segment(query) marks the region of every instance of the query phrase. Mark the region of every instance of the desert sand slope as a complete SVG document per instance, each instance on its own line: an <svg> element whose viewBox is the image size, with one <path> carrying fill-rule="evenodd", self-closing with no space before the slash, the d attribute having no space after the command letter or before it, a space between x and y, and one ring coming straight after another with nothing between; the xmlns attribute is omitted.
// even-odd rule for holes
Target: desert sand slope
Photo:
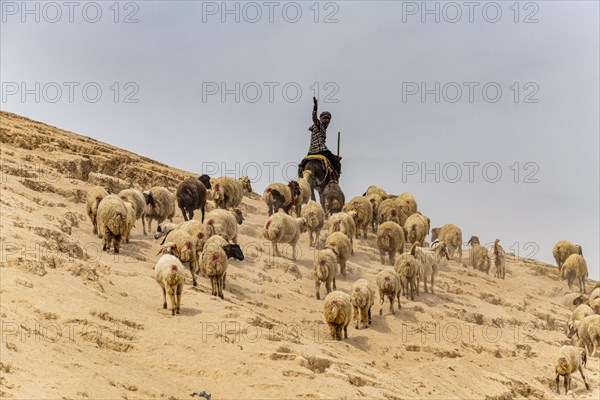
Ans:
<svg viewBox="0 0 600 400"><path fill-rule="evenodd" d="M159 246L150 236L144 237L138 221L129 244L123 244L120 254L101 252L101 240L93 236L91 224L85 214L85 192L98 183L114 190L133 185L144 189L159 184L173 189L187 173L105 144L12 114L1 113L0 278L0 314L2 326L0 377L1 398L188 398L192 392L206 391L216 398L275 398L480 399L555 398L553 363L558 347L569 343L562 330L569 313L560 303L567 284L558 279L556 267L533 260L509 258L506 280L498 280L452 261L442 268L436 282L436 294L422 294L412 302L402 298L402 309L392 316L385 303L383 317L379 316L378 298L373 309L373 325L367 330L356 330L351 324L348 341L329 341L322 313L323 301L315 300L312 267L314 250L309 248L307 233L300 239L300 261L269 257L269 247L259 233L268 213L265 204L255 197L245 197L242 207L247 219L240 229L239 240L247 256L243 262L230 262L224 300L210 296L210 282L201 276L195 289L187 272L180 316L173 317L162 306L162 292L151 276ZM338 289L348 291L355 279L366 278L374 285L376 275L381 269L373 232L355 241L356 254L349 259L347 278L337 277ZM598 358L591 358L585 371L593 389L586 391L579 375L573 375L573 393L569 398L600 398ZM176 222L183 219L177 210Z"/></svg>

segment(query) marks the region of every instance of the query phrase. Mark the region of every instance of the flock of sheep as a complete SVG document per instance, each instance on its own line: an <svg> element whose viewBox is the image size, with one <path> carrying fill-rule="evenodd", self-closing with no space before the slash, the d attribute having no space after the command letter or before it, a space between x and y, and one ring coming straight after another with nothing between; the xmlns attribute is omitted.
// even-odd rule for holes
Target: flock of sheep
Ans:
<svg viewBox="0 0 600 400"><path fill-rule="evenodd" d="M416 199L411 194L391 195L376 186L370 186L362 196L353 197L348 203L337 181L331 181L323 191L318 203L312 199L311 171L304 171L303 176L288 183L272 183L265 188L263 198L268 207L268 216L262 231L263 237L272 243L273 256L282 257L277 245L288 244L293 248L292 259L297 260L296 247L302 233L308 232L310 245L319 251L313 259L316 298L321 300L321 284L325 285L324 316L334 339L348 338L348 327L354 315L355 329L366 328L371 324L371 309L375 301L375 289L367 279L358 279L351 287L350 294L337 290L336 279L338 272L346 276L346 263L354 253L354 239L366 238L369 228L375 233L381 264L390 263L377 276L375 282L380 301L378 314L382 315L385 298L390 302L390 313L394 314L394 301L401 309L401 295L414 300L423 281L423 292L434 293L436 276L443 260L456 257L462 262L462 232L456 225L448 224L431 229L429 218L418 212ZM112 247L117 254L122 240L129 241L129 234L137 219L142 219L144 236L150 231L153 219L159 223L154 238L162 239L160 257L155 266L155 277L163 292L163 309L167 308L167 293L170 299L172 315L179 314L184 281L184 263L190 268L193 284L197 286L196 275L199 271L211 281L212 295L223 298L229 257L243 261L244 255L237 241L237 229L244 219L239 207L245 194L253 193L248 177L237 179L227 177L213 178L203 175L198 178L187 178L179 184L175 196L165 187L153 187L144 192L134 189L126 189L117 194L110 194L102 187L92 187L87 198L87 212L93 224L93 232L102 238L104 251ZM567 336L574 341L575 346L562 346L555 367L558 393L559 376L565 376L565 390L570 390L571 374L578 368L589 390L582 368L588 357L594 354L600 345L600 287L585 295L585 281L589 273L580 246L561 240L553 251L562 278L567 280L570 290L574 281L578 281L580 294L565 294L564 304L574 311L567 325ZM506 253L497 238L490 249L482 246L477 236L472 236L468 242L471 247L469 262L473 268L488 274L492 271L496 278L505 279ZM176 208L180 208L185 221L178 224L172 223ZM205 206L210 197L216 208L205 215ZM201 221L192 219L197 208L202 211ZM321 242L320 235L327 222L327 237ZM431 245L424 240L431 233Z"/></svg>

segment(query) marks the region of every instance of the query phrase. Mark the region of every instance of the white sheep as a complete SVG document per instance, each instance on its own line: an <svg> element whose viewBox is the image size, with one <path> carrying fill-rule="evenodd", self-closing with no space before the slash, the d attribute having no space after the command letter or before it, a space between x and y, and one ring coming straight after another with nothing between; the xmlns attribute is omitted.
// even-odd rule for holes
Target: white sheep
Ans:
<svg viewBox="0 0 600 400"><path fill-rule="evenodd" d="M600 298L600 284L595 288L593 289L589 297L590 301L592 301L598 298Z"/></svg>
<svg viewBox="0 0 600 400"><path fill-rule="evenodd" d="M271 242L273 246L273 256L282 257L276 244L283 243L291 244L293 253L292 258L296 261L296 245L302 233L306 231L307 227L307 221L303 218L294 218L280 211L269 217L265 223L263 230L263 237Z"/></svg>
<svg viewBox="0 0 600 400"><path fill-rule="evenodd" d="M152 220L157 220L157 224L160 224L167 219L171 222L173 222L173 218L175 214L175 196L166 188L156 186L158 187L152 187L149 191L143 192L145 199L146 206L144 212L148 231L151 231L151 226Z"/></svg>
<svg viewBox="0 0 600 400"><path fill-rule="evenodd" d="M311 183L310 183L312 172L311 170L304 170L302 173L302 177L294 180L297 183L300 190L300 194L295 197L293 204L297 217L301 217L301 210L303 205L308 203L311 198Z"/></svg>
<svg viewBox="0 0 600 400"><path fill-rule="evenodd" d="M585 352L585 350L579 347L571 346L562 346L559 351L558 357L555 363L556 383L556 393L560 395L560 376L564 376L565 395L571 390L571 376L575 371L579 370L587 390L590 390L590 387L583 372L583 366L585 366L587 358Z"/></svg>
<svg viewBox="0 0 600 400"><path fill-rule="evenodd" d="M411 301L414 301L414 294L419 294L418 277L419 277L420 263L414 256L409 253L403 253L396 261L394 265L396 271L399 275L402 287L402 291L405 297L408 298L408 293L410 292Z"/></svg>
<svg viewBox="0 0 600 400"><path fill-rule="evenodd" d="M372 194L376 194L380 196L383 200L384 200L390 197L389 196L385 190L374 185L370 185L367 189L363 195L364 196L366 197Z"/></svg>
<svg viewBox="0 0 600 400"><path fill-rule="evenodd" d="M396 253L403 253L405 238L403 229L396 223L392 221L386 221L378 226L377 231L377 247L379 251L381 264L385 264L385 254L389 254L389 260L391 265L394 265L396 257Z"/></svg>
<svg viewBox="0 0 600 400"><path fill-rule="evenodd" d="M485 247L480 245L479 237L473 235L468 242L471 246L470 255L470 261L473 268L485 273L488 274L491 266L488 251Z"/></svg>
<svg viewBox="0 0 600 400"><path fill-rule="evenodd" d="M212 289L212 295L224 299L223 291L225 284L228 262L228 258L235 258L239 260L243 260L244 256L238 244L234 243L228 243L224 238L213 236L207 240L200 262L201 268L205 276L210 278Z"/></svg>
<svg viewBox="0 0 600 400"><path fill-rule="evenodd" d="M238 244L234 243L230 243L221 236L219 235L213 235L205 241L204 249L215 247L220 247L226 254L228 259L231 258L236 259L240 261L244 261L244 255L241 249ZM226 268L222 273L222 289L226 289L226 277L227 273ZM218 276L214 279L215 285L220 285ZM204 272L204 268L200 268L203 272Z"/></svg>
<svg viewBox="0 0 600 400"><path fill-rule="evenodd" d="M180 314L181 298L184 282L184 268L177 256L177 249L175 243L168 243L161 251L161 253L172 251L176 254L163 254L157 262L154 269L154 276L157 282L163 291L163 309L167 309L167 304L166 295L169 294L171 305L171 315Z"/></svg>
<svg viewBox="0 0 600 400"><path fill-rule="evenodd" d="M188 264L192 276L193 286L197 286L196 275L195 275L199 268L199 264L198 253L196 249L195 239L191 235L184 231L179 229L176 229L169 232L164 240L168 242L163 245L159 254L164 253L168 243L174 244L177 249L177 256L183 264ZM175 254L171 251L168 251L172 254Z"/></svg>
<svg viewBox="0 0 600 400"><path fill-rule="evenodd" d="M494 276L497 278L505 279L506 253L503 248L499 243L500 239L496 239L492 247L490 248L489 253L490 264L494 267Z"/></svg>
<svg viewBox="0 0 600 400"><path fill-rule="evenodd" d="M378 223L381 224L387 221L391 221L395 222L401 226L404 226L404 221L405 223L407 217L404 212L401 206L396 203L395 198L389 198L382 201L378 208Z"/></svg>
<svg viewBox="0 0 600 400"><path fill-rule="evenodd" d="M578 337L585 346L589 356L594 356L597 350L600 346L600 315L595 314L584 317L582 320L574 322Z"/></svg>
<svg viewBox="0 0 600 400"><path fill-rule="evenodd" d="M447 224L441 227L431 229L431 241L439 240L444 242L446 244L451 258L453 258L456 250L458 250L459 262L462 258L462 233L460 229L456 225L452 224Z"/></svg>
<svg viewBox="0 0 600 400"><path fill-rule="evenodd" d="M320 301L320 290L321 282L325 283L326 290L327 294L331 292L333 286L333 290L337 290L335 278L337 270L338 258L332 249L328 248L319 251L313 263L316 293L316 298Z"/></svg>
<svg viewBox="0 0 600 400"><path fill-rule="evenodd" d="M332 249L337 256L341 274L345 277L346 275L346 265L351 253L351 245L350 241L347 236L343 233L339 232L334 232L327 237L324 248Z"/></svg>
<svg viewBox="0 0 600 400"><path fill-rule="evenodd" d="M582 248L580 245L574 244L569 241L565 240L561 240L554 245L553 251L553 255L557 263L558 268L560 273L562 272L562 268L564 263L569 256L573 254L578 254L583 256L582 252Z"/></svg>
<svg viewBox="0 0 600 400"><path fill-rule="evenodd" d="M222 177L211 180L211 184L212 198L217 208L228 209L238 207L242 202L244 190L242 181L237 179L231 178L223 175Z"/></svg>
<svg viewBox="0 0 600 400"><path fill-rule="evenodd" d="M86 203L86 208L87 214L91 221L93 226L93 234L96 235L98 234L97 219L97 212L98 206L104 197L108 196L109 192L103 187L96 186L90 189L87 194Z"/></svg>
<svg viewBox="0 0 600 400"><path fill-rule="evenodd" d="M359 234L361 229L363 232L363 237L367 239L367 231L372 219L373 213L372 206L366 197L358 196L353 198L343 207L343 211L347 213L354 211L355 213L354 218L355 220L356 230L355 234L357 239L359 238Z"/></svg>
<svg viewBox="0 0 600 400"><path fill-rule="evenodd" d="M353 244L353 240L355 235L356 229L355 217L356 213L355 211L351 211L347 213L345 212L334 213L329 219L328 224L328 233L341 232L345 234L350 239L351 247L351 254L354 254Z"/></svg>
<svg viewBox="0 0 600 400"><path fill-rule="evenodd" d="M432 248L426 248L418 247L417 243L413 244L409 253L417 259L420 270L418 270L418 275L417 288L420 284L420 279L423 279L424 283L424 292L428 293L427 282L428 278L431 278L431 293L434 293L434 279L438 272L442 258L450 259L446 245L444 242L437 242L433 244Z"/></svg>
<svg viewBox="0 0 600 400"><path fill-rule="evenodd" d="M383 311L384 297L387 296L390 302L390 309L392 314L395 314L394 307L394 300L396 297L398 304L398 308L401 308L400 296L401 286L400 278L396 271L392 268L386 268L377 275L377 285L379 290L380 306L379 315L382 315Z"/></svg>
<svg viewBox="0 0 600 400"><path fill-rule="evenodd" d="M429 225L428 218L418 213L414 213L408 217L404 225L404 229L406 233L406 243L411 245L415 243L419 243L419 246L423 246L426 237L428 233L429 228L428 223Z"/></svg>
<svg viewBox="0 0 600 400"><path fill-rule="evenodd" d="M136 217L136 212L134 207L130 202L126 201L124 201L126 207L127 213L127 224L128 222L127 232L125 236L125 243L129 243L131 231L132 231L135 225Z"/></svg>
<svg viewBox="0 0 600 400"><path fill-rule="evenodd" d="M569 289L571 291L574 280L575 280L579 283L580 293L585 293L585 282L588 276L588 270L587 265L585 259L581 255L577 254L571 254L566 260L562 266L561 273L561 277L567 279Z"/></svg>
<svg viewBox="0 0 600 400"><path fill-rule="evenodd" d="M97 213L97 223L99 233L103 239L103 250L109 250L112 243L115 253L119 253L120 244L122 239L127 237L129 229L128 212L124 201L116 195L109 195L104 197L98 206Z"/></svg>
<svg viewBox="0 0 600 400"><path fill-rule="evenodd" d="M307 223L307 228L309 236L309 246L318 247L319 243L320 233L323 227L325 218L325 213L323 209L320 204L313 200L309 200L309 202L304 207L301 212L301 217L305 219ZM311 172L309 169L304 172ZM315 235L313 240L313 234Z"/></svg>
<svg viewBox="0 0 600 400"><path fill-rule="evenodd" d="M353 312L355 320L355 328L359 330L362 325L366 328L372 323L371 314L371 308L374 303L375 292L366 279L359 279L352 285L350 293L351 301L353 308Z"/></svg>
<svg viewBox="0 0 600 400"><path fill-rule="evenodd" d="M342 330L344 338L348 338L347 328L351 321L352 317L352 307L350 295L340 291L333 291L326 295L324 302L324 312L325 322L329 325L331 337L335 340L342 340Z"/></svg>
<svg viewBox="0 0 600 400"><path fill-rule="evenodd" d="M594 310L587 304L579 304L573 311L566 325L566 334L569 339L576 333L576 325L587 316L594 315Z"/></svg>
<svg viewBox="0 0 600 400"><path fill-rule="evenodd" d="M122 190L117 194L125 201L131 203L135 211L136 220L141 218L142 224L144 237L147 233L145 223L145 214L146 202L143 193L139 190L131 188Z"/></svg>
<svg viewBox="0 0 600 400"><path fill-rule="evenodd" d="M206 216L204 224L206 236L207 238L214 235L219 235L232 242L237 244L238 225L242 224L244 220L241 210L235 208L231 211L220 209L216 209L209 212Z"/></svg>
<svg viewBox="0 0 600 400"><path fill-rule="evenodd" d="M400 195L394 199L396 203L401 207L406 216L410 216L418 211L417 207L417 203L415 199L411 193L405 192Z"/></svg>
<svg viewBox="0 0 600 400"><path fill-rule="evenodd" d="M585 304L590 305L590 298L587 294L573 293L566 293L563 297L562 304L570 310L572 311L581 304Z"/></svg>

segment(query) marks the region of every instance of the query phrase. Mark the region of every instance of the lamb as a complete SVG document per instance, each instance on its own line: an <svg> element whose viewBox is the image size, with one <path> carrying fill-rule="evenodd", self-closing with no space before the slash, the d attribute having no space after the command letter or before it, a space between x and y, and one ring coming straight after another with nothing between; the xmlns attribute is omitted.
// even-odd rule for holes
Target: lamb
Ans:
<svg viewBox="0 0 600 400"><path fill-rule="evenodd" d="M320 290L321 282L325 283L326 290L327 294L331 292L333 284L333 290L337 290L335 278L337 268L338 258L335 252L331 248L327 248L318 252L313 264L314 272L316 295L317 300L320 300Z"/></svg>
<svg viewBox="0 0 600 400"><path fill-rule="evenodd" d="M166 295L168 291L171 304L171 315L180 314L181 298L184 282L184 268L178 257L177 248L174 243L168 243L158 254L173 251L174 254L163 254L156 264L154 270L154 276L157 282L162 289L163 293L163 309L167 309L167 304Z"/></svg>
<svg viewBox="0 0 600 400"><path fill-rule="evenodd" d="M488 274L491 266L488 251L485 247L480 245L479 237L473 235L468 242L471 246L470 257L470 261L473 267L478 270L484 272Z"/></svg>
<svg viewBox="0 0 600 400"><path fill-rule="evenodd" d="M414 213L407 218L404 225L404 229L406 233L406 240L407 244L417 243L422 247L429 229L428 226L429 225L427 217L417 213Z"/></svg>
<svg viewBox="0 0 600 400"><path fill-rule="evenodd" d="M282 183L271 183L264 189L263 198L268 207L268 215L270 216L279 211L279 209L283 209L287 215L290 213L290 209L294 206L296 199L301 195L301 191L299 183L295 181L291 181L286 185Z"/></svg>
<svg viewBox="0 0 600 400"><path fill-rule="evenodd" d="M227 260L232 257L239 259L243 259L243 254L238 244L230 244L222 245L224 238L211 237L207 242L203 251L200 264L204 275L210 278L212 289L212 295L224 299L223 291L225 283L227 268Z"/></svg>
<svg viewBox="0 0 600 400"><path fill-rule="evenodd" d="M590 305L590 297L585 294L575 293L568 293L563 296L562 304L570 310L573 311L577 307L582 304L586 304Z"/></svg>
<svg viewBox="0 0 600 400"><path fill-rule="evenodd" d="M205 224L204 222L205 227L206 237L208 238L214 235L219 235L223 237L228 241L235 243L237 243L237 225L241 225L244 220L241 210L235 208L231 211L220 209L216 209L207 213Z"/></svg>
<svg viewBox="0 0 600 400"><path fill-rule="evenodd" d="M309 235L309 246L318 247L320 235L320 232L323 227L325 218L325 213L321 206L315 201L309 200L305 207L301 210L301 217L305 219L307 223L307 227ZM311 172L310 169L306 171ZM313 234L315 235L313 240Z"/></svg>
<svg viewBox="0 0 600 400"><path fill-rule="evenodd" d="M396 223L392 221L386 221L377 227L377 245L380 255L381 264L385 264L385 254L389 254L389 260L391 265L394 265L397 252L402 254L405 240L403 229Z"/></svg>
<svg viewBox="0 0 600 400"><path fill-rule="evenodd" d="M414 197L409 193L405 192L400 195L394 199L397 205L401 207L406 215L409 216L417 212L417 203Z"/></svg>
<svg viewBox="0 0 600 400"><path fill-rule="evenodd" d="M363 195L363 196L367 197L372 194L376 194L380 196L380 197L384 200L390 197L389 196L384 189L382 189L374 185L370 185L367 189Z"/></svg>
<svg viewBox="0 0 600 400"><path fill-rule="evenodd" d="M345 197L343 191L339 185L338 181L332 180L325 187L320 195L320 202L326 214L326 218L327 218L334 214L341 212L343 207L345 203Z"/></svg>
<svg viewBox="0 0 600 400"><path fill-rule="evenodd" d="M564 376L564 384L566 395L571 389L571 375L577 370L579 370L587 390L590 390L590 387L583 372L583 366L585 366L587 359L585 352L585 350L579 347L571 346L561 346L558 357L555 363L556 383L556 393L560 395L560 376Z"/></svg>
<svg viewBox="0 0 600 400"><path fill-rule="evenodd" d="M351 254L354 254L353 243L354 236L356 231L355 218L354 219L355 211L351 211L347 213L343 212L336 213L331 216L329 220L328 233L341 232L345 234L350 239L351 247Z"/></svg>
<svg viewBox="0 0 600 400"><path fill-rule="evenodd" d="M282 257L277 246L278 243L287 243L291 245L293 250L292 258L296 261L296 245L302 233L306 231L307 227L307 221L303 218L294 218L282 212L277 212L268 218L264 226L263 233L263 237L268 240L273 244L273 256Z"/></svg>
<svg viewBox="0 0 600 400"><path fill-rule="evenodd" d="M166 248L168 243L174 244L176 246L179 260L184 264L188 264L190 269L193 283L193 286L197 286L196 276L195 274L199 268L199 263L198 254L196 247L195 239L191 235L184 231L176 228L168 233L165 239L167 242L161 247ZM167 250L161 250L161 252L165 252ZM170 251L172 255L174 253Z"/></svg>
<svg viewBox="0 0 600 400"><path fill-rule="evenodd" d="M344 338L348 338L347 328L351 321L352 317L352 307L350 295L340 291L333 291L325 297L324 304L324 314L325 320L329 327L331 335L334 340L342 340L342 329L344 334Z"/></svg>
<svg viewBox="0 0 600 400"><path fill-rule="evenodd" d="M579 284L581 294L585 293L585 281L588 276L588 270L587 265L585 259L581 255L577 254L571 254L566 260L562 266L561 273L561 278L567 278L567 282L570 290L572 289L573 281L576 280Z"/></svg>
<svg viewBox="0 0 600 400"><path fill-rule="evenodd" d="M142 192L136 189L130 188L119 191L118 195L121 199L132 204L133 208L135 211L135 220L141 219L142 223L144 237L147 233L145 223L145 208L146 204L144 196Z"/></svg>
<svg viewBox="0 0 600 400"><path fill-rule="evenodd" d="M97 220L98 230L103 240L103 250L108 252L112 243L115 253L119 253L120 243L122 239L127 237L130 226L128 219L128 212L124 201L116 195L108 195L102 199L97 209Z"/></svg>
<svg viewBox="0 0 600 400"><path fill-rule="evenodd" d="M378 223L381 224L387 221L391 221L395 222L401 226L403 226L406 219L402 207L398 206L394 199L386 199L381 202L378 209Z"/></svg>
<svg viewBox="0 0 600 400"><path fill-rule="evenodd" d="M382 315L383 312L384 296L387 296L390 302L390 309L392 314L395 314L394 307L394 298L396 298L398 302L398 308L401 308L400 297L401 286L400 279L396 271L392 268L386 268L380 272L377 277L377 285L379 290L380 304L380 308L379 315Z"/></svg>
<svg viewBox="0 0 600 400"><path fill-rule="evenodd" d="M193 220L194 210L200 209L202 214L201 222L204 222L207 190L203 183L197 178L190 177L185 179L177 186L176 197L177 204L181 211L185 221Z"/></svg>
<svg viewBox="0 0 600 400"><path fill-rule="evenodd" d="M494 276L497 278L505 279L505 275L506 253L502 247L499 243L500 239L496 239L493 246L489 251L489 257L491 265L494 267Z"/></svg>
<svg viewBox="0 0 600 400"><path fill-rule="evenodd" d="M293 206L297 217L301 217L301 210L303 205L308 203L311 198L311 183L310 183L312 172L311 170L304 170L302 173L303 177L293 180L298 183L299 193L295 198L293 202Z"/></svg>
<svg viewBox="0 0 600 400"><path fill-rule="evenodd" d="M437 274L439 269L439 265L443 257L449 260L450 258L447 248L444 242L438 242L433 244L433 247L430 249L419 247L414 243L409 253L416 258L420 267L418 274L419 277L417 282L417 286L419 286L421 278L424 282L424 292L428 293L427 280L430 276L431 282L431 293L434 294L434 278Z"/></svg>
<svg viewBox="0 0 600 400"><path fill-rule="evenodd" d="M553 251L553 255L555 260L556 260L559 271L559 273L562 273L562 268L564 263L570 255L574 254L578 254L583 257L582 251L582 247L580 245L574 244L566 240L561 240L554 245Z"/></svg>
<svg viewBox="0 0 600 400"><path fill-rule="evenodd" d="M91 221L93 226L93 234L96 235L98 234L97 218L97 212L98 206L104 197L108 196L109 192L105 188L96 186L90 189L87 194L86 204L86 208L87 214Z"/></svg>
<svg viewBox="0 0 600 400"><path fill-rule="evenodd" d="M220 235L214 235L207 239L204 247L207 248L217 246L223 249L228 259L231 258L236 259L240 261L244 261L244 254L239 245L235 243L231 244ZM225 270L222 275L222 289L226 289L226 279L227 271ZM215 283L216 285L218 282L218 277ZM201 268L203 272L205 271Z"/></svg>
<svg viewBox="0 0 600 400"><path fill-rule="evenodd" d="M171 222L173 222L173 218L175 214L175 199L168 189L161 187L153 187L148 191L144 193L145 201L146 205L145 210L145 215L148 231L151 231L151 226L152 220L156 220L158 225L167 219Z"/></svg>
<svg viewBox="0 0 600 400"><path fill-rule="evenodd" d="M337 256L341 274L345 277L346 275L346 267L347 261L350 256L351 252L351 245L350 241L347 236L343 233L339 232L334 232L327 237L325 244L325 248L331 249Z"/></svg>
<svg viewBox="0 0 600 400"><path fill-rule="evenodd" d="M243 197L243 186L240 180L225 176L212 180L211 184L212 186L212 197L217 208L228 209L237 207L241 204Z"/></svg>
<svg viewBox="0 0 600 400"><path fill-rule="evenodd" d="M597 350L600 346L600 315L595 314L584 317L581 321L575 323L575 327L577 331L577 335L586 348L588 356L594 356Z"/></svg>
<svg viewBox="0 0 600 400"><path fill-rule="evenodd" d="M365 196L370 203L371 203L373 214L372 212L372 217L371 221L372 227L374 233L376 232L378 225L378 210L380 205L383 200L382 196L377 193L371 193Z"/></svg>
<svg viewBox="0 0 600 400"><path fill-rule="evenodd" d="M418 260L414 256L409 253L404 253L395 261L394 267L400 278L403 293L406 298L408 298L408 294L410 290L411 301L414 301L414 294L419 294L418 278L419 274L420 264Z"/></svg>
<svg viewBox="0 0 600 400"><path fill-rule="evenodd" d="M455 225L451 224L447 224L441 227L431 229L431 238L432 242L438 239L446 244L451 258L453 258L455 250L458 250L458 254L459 262L462 258L462 233L460 229Z"/></svg>
<svg viewBox="0 0 600 400"><path fill-rule="evenodd" d="M359 231L362 230L363 232L363 237L367 239L367 230L371 222L373 210L371 204L366 198L367 197L357 196L352 199L343 207L343 211L346 212L355 211L355 223L357 228L356 231L356 238L359 239Z"/></svg>
<svg viewBox="0 0 600 400"><path fill-rule="evenodd" d="M371 308L374 303L374 298L375 292L366 279L359 279L352 286L350 295L353 308L353 312L355 320L355 328L359 330L361 326L368 328L372 321L371 316Z"/></svg>

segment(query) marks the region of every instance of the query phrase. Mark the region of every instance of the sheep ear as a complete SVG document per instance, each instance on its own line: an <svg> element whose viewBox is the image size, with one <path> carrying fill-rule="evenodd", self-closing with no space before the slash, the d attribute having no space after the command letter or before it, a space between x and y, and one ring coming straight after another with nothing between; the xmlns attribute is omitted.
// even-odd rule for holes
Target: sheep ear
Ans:
<svg viewBox="0 0 600 400"><path fill-rule="evenodd" d="M174 244L171 249L172 254L177 257L181 256L180 255L179 251L177 247L178 246Z"/></svg>
<svg viewBox="0 0 600 400"><path fill-rule="evenodd" d="M166 248L162 247L164 248L160 248L160 249L156 255L159 256L157 255L165 254Z"/></svg>
<svg viewBox="0 0 600 400"><path fill-rule="evenodd" d="M581 304L582 302L581 296L576 297L573 301L573 304L577 306Z"/></svg>

